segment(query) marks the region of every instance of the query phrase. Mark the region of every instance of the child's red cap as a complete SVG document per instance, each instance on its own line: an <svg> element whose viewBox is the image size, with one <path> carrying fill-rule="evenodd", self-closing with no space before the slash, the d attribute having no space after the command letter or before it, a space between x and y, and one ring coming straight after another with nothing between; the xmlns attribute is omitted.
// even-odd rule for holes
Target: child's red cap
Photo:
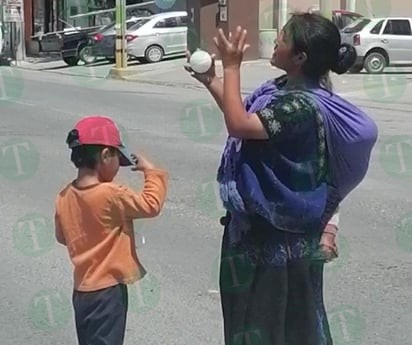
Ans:
<svg viewBox="0 0 412 345"><path fill-rule="evenodd" d="M134 165L132 158L121 140L120 132L117 126L110 118L102 116L92 116L81 119L75 126L74 130L76 137L71 136L72 139L68 141L69 148L72 148L83 145L101 145L113 147L119 150L121 154L120 161L120 166L127 166Z"/></svg>

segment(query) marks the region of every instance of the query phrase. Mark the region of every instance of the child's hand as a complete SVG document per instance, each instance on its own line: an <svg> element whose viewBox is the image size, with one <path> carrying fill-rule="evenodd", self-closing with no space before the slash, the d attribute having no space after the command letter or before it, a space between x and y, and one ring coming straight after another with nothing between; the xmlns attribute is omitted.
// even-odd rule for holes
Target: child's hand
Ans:
<svg viewBox="0 0 412 345"><path fill-rule="evenodd" d="M132 167L132 171L144 171L148 169L154 169L155 167L149 160L141 155L137 155L131 154L131 156L135 165L136 166Z"/></svg>

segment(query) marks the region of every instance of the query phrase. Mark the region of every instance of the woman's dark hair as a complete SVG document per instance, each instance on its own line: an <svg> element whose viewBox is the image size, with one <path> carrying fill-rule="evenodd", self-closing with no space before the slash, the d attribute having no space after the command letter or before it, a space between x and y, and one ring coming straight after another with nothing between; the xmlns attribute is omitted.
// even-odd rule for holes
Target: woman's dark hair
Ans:
<svg viewBox="0 0 412 345"><path fill-rule="evenodd" d="M351 45L345 44L341 44L341 37L337 26L330 20L318 14L304 13L294 13L285 26L284 30L286 37L293 45L296 53L305 53L307 57L306 62L303 67L303 74L309 79L319 81L328 84L327 78L330 70L338 74L342 74L348 71L355 62L357 56L356 51Z"/></svg>
<svg viewBox="0 0 412 345"><path fill-rule="evenodd" d="M67 137L66 142L72 150L71 156L71 160L77 168L84 168L95 169L99 160L99 156L103 150L103 149L108 148L112 154L116 154L116 148L102 145L81 145L79 139L79 135L78 131L74 129L75 130L70 131Z"/></svg>

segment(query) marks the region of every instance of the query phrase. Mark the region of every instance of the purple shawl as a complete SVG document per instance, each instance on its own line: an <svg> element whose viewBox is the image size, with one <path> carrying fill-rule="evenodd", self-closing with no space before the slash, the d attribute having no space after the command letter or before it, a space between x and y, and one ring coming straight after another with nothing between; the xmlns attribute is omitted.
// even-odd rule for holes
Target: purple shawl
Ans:
<svg viewBox="0 0 412 345"><path fill-rule="evenodd" d="M257 165L248 160L242 152L242 139L228 137L218 172L217 180L220 186L220 194L225 208L240 219L245 219L255 215L262 217L277 229L295 232L303 232L321 229L329 219L341 201L360 184L367 173L371 152L376 142L378 133L376 123L357 107L333 93L321 88L315 88L305 91L315 102L322 116L325 130L328 153L328 165L331 181L323 183L308 192L293 191L281 181L270 167L264 164ZM250 114L263 109L274 99L283 93L295 91L284 91L278 88L274 79L265 83L246 99L244 103L246 109Z"/></svg>

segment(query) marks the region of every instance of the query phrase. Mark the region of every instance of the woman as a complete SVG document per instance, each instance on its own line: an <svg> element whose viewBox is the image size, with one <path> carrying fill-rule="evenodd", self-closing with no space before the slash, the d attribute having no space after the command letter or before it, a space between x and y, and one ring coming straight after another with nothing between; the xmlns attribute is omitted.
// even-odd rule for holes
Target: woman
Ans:
<svg viewBox="0 0 412 345"><path fill-rule="evenodd" d="M242 103L240 89L240 67L243 55L247 48L245 30L239 29L227 38L220 29L215 42L221 57L224 73L224 83L215 76L214 65L206 74L196 74L187 66L187 71L206 86L222 110L229 135L218 172L221 199L228 212L221 222L225 227L222 246L220 277L220 288L224 322L225 344L298 345L328 345L332 343L323 301L323 264L337 256L335 239L336 231L332 218L337 215L338 205L364 175L370 152L376 138L376 131L372 124L364 145L370 145L362 151L365 162L363 169L343 188L340 183L346 179L330 169L335 159L328 154L335 141L328 141L330 130L324 108L318 104L317 97L323 100L326 96L315 93L327 88L332 96L328 74L330 70L340 74L346 72L355 61L356 53L352 47L341 44L339 32L332 22L318 15L304 13L293 15L280 34L270 63L285 71L286 75L265 83ZM349 168L353 170L355 159L348 159Z"/></svg>

